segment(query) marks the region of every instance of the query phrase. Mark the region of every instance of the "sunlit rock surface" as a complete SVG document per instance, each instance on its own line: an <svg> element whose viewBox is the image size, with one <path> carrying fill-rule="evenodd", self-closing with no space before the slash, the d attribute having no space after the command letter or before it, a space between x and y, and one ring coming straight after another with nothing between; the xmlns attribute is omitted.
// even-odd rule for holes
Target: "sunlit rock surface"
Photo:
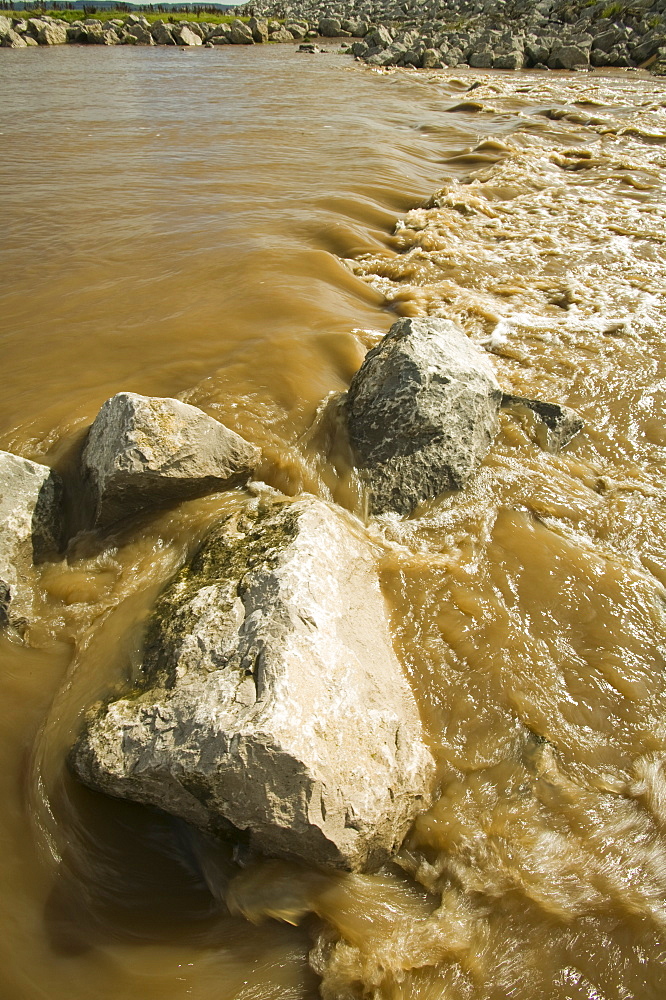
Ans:
<svg viewBox="0 0 666 1000"><path fill-rule="evenodd" d="M421 502L449 489L461 489L486 455L495 434L502 394L489 359L454 323L444 319L405 319L396 322L379 345L369 352L350 386L347 402L349 436L359 469L368 490L370 507L373 513L392 511L407 515Z"/></svg>
<svg viewBox="0 0 666 1000"><path fill-rule="evenodd" d="M83 472L90 490L95 524L104 526L138 510L199 496L237 485L246 479L259 460L260 450L196 407L168 398L147 397L123 391L105 402L90 429L82 457Z"/></svg>
<svg viewBox="0 0 666 1000"><path fill-rule="evenodd" d="M293 502L261 502L222 523L160 598L148 627L142 676L137 691L95 711L70 758L75 771L86 784L110 794L152 804L213 832L244 831L251 847L268 854L301 859L309 863L354 870L375 869L399 847L413 819L429 803L434 763L424 741L416 704L392 648L384 601L376 578L375 555L359 523L321 501L309 498Z"/></svg>
<svg viewBox="0 0 666 1000"><path fill-rule="evenodd" d="M60 505L62 497L62 487L59 477L49 468L7 452L0 452L0 625L15 624L24 618L26 611L21 581L25 568L57 549L60 539Z"/></svg>

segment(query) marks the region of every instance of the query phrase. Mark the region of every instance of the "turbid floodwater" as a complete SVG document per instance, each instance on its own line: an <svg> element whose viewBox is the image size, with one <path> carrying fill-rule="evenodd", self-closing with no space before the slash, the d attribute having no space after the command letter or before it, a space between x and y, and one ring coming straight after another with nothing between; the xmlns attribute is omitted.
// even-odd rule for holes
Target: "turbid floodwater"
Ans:
<svg viewBox="0 0 666 1000"><path fill-rule="evenodd" d="M379 566L400 659L416 695L440 771L438 801L417 822L395 863L375 875L326 875L270 860L240 868L226 849L202 859L186 828L158 813L87 791L69 776L64 762L87 707L129 678L140 654L143 621L156 595L220 515L245 502L242 490L194 501L103 536L80 532L60 560L39 566L32 583L35 618L24 639L0 638L0 996L6 1000L312 1000L512 1000L659 1000L666 981L666 520L664 399L666 392L666 88L645 74L377 73L333 53L312 57L283 46L254 50L27 49L0 52L1 329L0 447L68 471L102 401L120 390L181 398L199 406L264 449L260 479L290 495L312 492L364 517L363 498L327 398L346 389L363 356L400 314L453 317L488 354L504 390L572 405L585 420L585 430L560 454L551 454L529 418L504 413L496 442L468 489L424 504L408 519L388 514L365 525L383 553Z"/></svg>

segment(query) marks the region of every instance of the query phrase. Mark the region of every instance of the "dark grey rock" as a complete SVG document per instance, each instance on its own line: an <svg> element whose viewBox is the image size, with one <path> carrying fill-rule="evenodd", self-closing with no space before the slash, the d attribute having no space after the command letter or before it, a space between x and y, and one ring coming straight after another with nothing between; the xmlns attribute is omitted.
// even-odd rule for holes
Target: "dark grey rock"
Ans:
<svg viewBox="0 0 666 1000"><path fill-rule="evenodd" d="M548 66L552 69L564 69L569 70L581 67L585 67L589 65L589 52L579 46L568 44L563 44L555 43L548 60Z"/></svg>
<svg viewBox="0 0 666 1000"><path fill-rule="evenodd" d="M105 402L90 429L82 456L83 473L89 489L94 509L94 524L103 527L137 511L229 488L244 481L259 461L260 450L197 408L174 399L147 397L132 393L120 393Z"/></svg>
<svg viewBox="0 0 666 1000"><path fill-rule="evenodd" d="M426 48L421 57L421 67L425 69L436 69L441 68L443 64L441 58L441 54L436 50L432 48Z"/></svg>
<svg viewBox="0 0 666 1000"><path fill-rule="evenodd" d="M391 45L393 40L393 36L389 28L384 26L380 26L365 36L365 40L369 47L377 47L383 49Z"/></svg>
<svg viewBox="0 0 666 1000"><path fill-rule="evenodd" d="M494 64L494 53L488 48L483 48L472 52L468 58L469 66L475 68L493 68Z"/></svg>
<svg viewBox="0 0 666 1000"><path fill-rule="evenodd" d="M156 44L161 45L175 45L176 43L172 26L163 22L157 21L151 27L151 32Z"/></svg>
<svg viewBox="0 0 666 1000"><path fill-rule="evenodd" d="M375 513L392 511L407 515L422 501L436 496L445 490L462 488L488 452L497 428L498 412L502 395L489 358L454 323L443 319L405 319L397 321L380 344L370 351L351 383L346 403L349 435L359 472L368 488L370 510Z"/></svg>
<svg viewBox="0 0 666 1000"><path fill-rule="evenodd" d="M429 804L434 764L424 741L418 710L391 645L386 608L378 583L374 553L359 523L343 512L311 497L294 502L260 501L224 521L160 598L147 630L142 677L133 693L94 710L69 759L81 781L108 794L154 805L210 832L226 835L242 832L253 849L314 864L356 870L375 869L398 848L416 814Z"/></svg>
<svg viewBox="0 0 666 1000"><path fill-rule="evenodd" d="M529 411L537 418L536 433L537 441L543 449L554 453L558 452L568 444L584 427L584 422L577 412L571 408L557 404L518 396L510 394L504 394L502 398L502 408L519 412Z"/></svg>
<svg viewBox="0 0 666 1000"><path fill-rule="evenodd" d="M338 37L342 30L341 22L334 18L324 17L319 20L318 25L319 34L323 37Z"/></svg>
<svg viewBox="0 0 666 1000"><path fill-rule="evenodd" d="M365 56L368 52L369 48L365 41L359 40L352 43L351 50L352 54L358 58Z"/></svg>
<svg viewBox="0 0 666 1000"><path fill-rule="evenodd" d="M621 42L626 40L627 33L618 27L613 25L593 38L592 45L593 50L599 49L605 52L609 52L616 45Z"/></svg>
<svg viewBox="0 0 666 1000"><path fill-rule="evenodd" d="M636 45L631 48L631 53L634 60L637 64L641 64L656 54L659 49L666 45L666 33L663 31L651 33L647 35Z"/></svg>
<svg viewBox="0 0 666 1000"><path fill-rule="evenodd" d="M524 64L524 58L522 52L516 50L506 53L496 53L494 59L494 69L516 70L522 69Z"/></svg>

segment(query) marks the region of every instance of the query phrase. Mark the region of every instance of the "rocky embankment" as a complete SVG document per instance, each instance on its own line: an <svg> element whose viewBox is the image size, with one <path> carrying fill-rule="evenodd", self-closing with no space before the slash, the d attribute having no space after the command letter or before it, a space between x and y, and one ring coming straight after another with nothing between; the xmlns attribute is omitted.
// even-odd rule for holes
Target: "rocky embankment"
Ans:
<svg viewBox="0 0 666 1000"><path fill-rule="evenodd" d="M582 3L578 0L492 0L482 3L471 0L451 0L447 3L410 0L404 3L316 3L306 0L298 4L254 3L236 9L239 14L266 17L282 16L287 24L296 20L325 37L349 38L349 51L358 58L374 66L404 66L433 69L463 65L486 69L584 69L592 67L645 67L662 74L666 69L666 0L640 0L636 3Z"/></svg>
<svg viewBox="0 0 666 1000"><path fill-rule="evenodd" d="M415 0L402 3L339 2L321 3L306 0L296 3L253 3L235 9L239 17L231 23L154 21L135 14L102 22L93 18L68 23L45 15L35 18L0 17L0 46L16 48L37 45L71 44L206 46L304 41L313 43L317 38L341 39L345 51L370 65L382 67L399 66L432 69L464 65L485 69L548 69L579 70L609 67L642 67L662 75L666 70L666 0L638 0L634 3L614 2L582 3L578 0L494 0L484 3L467 0L419 3Z"/></svg>

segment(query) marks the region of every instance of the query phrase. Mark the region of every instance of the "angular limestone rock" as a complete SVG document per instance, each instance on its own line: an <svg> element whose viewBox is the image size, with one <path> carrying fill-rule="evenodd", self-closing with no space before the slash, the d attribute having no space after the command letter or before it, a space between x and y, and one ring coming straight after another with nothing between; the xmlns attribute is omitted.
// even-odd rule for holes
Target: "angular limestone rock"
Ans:
<svg viewBox="0 0 666 1000"><path fill-rule="evenodd" d="M146 397L123 391L104 403L90 429L82 456L83 472L92 495L94 524L104 527L137 510L163 505L233 487L244 481L259 461L260 450L196 407L168 398Z"/></svg>
<svg viewBox="0 0 666 1000"><path fill-rule="evenodd" d="M178 30L178 35L177 35L179 44L186 46L198 46L202 45L202 38L190 28L186 26L180 26Z"/></svg>
<svg viewBox="0 0 666 1000"><path fill-rule="evenodd" d="M155 805L211 832L245 831L251 847L270 855L302 859L308 863L357 870L377 868L399 846L416 814L429 804L434 763L424 741L416 704L391 645L385 604L378 584L374 554L359 525L347 515L312 497L293 502L255 502L242 514L229 517L209 536L192 562L162 594L148 627L140 688L94 713L69 758L80 780L103 792Z"/></svg>
<svg viewBox="0 0 666 1000"><path fill-rule="evenodd" d="M584 422L577 412L571 408L561 405L508 394L504 394L502 398L502 408L518 412L530 411L537 419L536 432L537 441L544 450L555 453L565 447L584 426Z"/></svg>
<svg viewBox="0 0 666 1000"><path fill-rule="evenodd" d="M448 489L461 489L486 455L496 432L502 393L487 355L473 344L461 329L447 319L403 319L395 323L378 346L370 351L351 383L347 398L348 431L357 466L368 489L370 509L374 513L393 511L407 515L421 502Z"/></svg>
<svg viewBox="0 0 666 1000"><path fill-rule="evenodd" d="M38 32L37 38L39 45L52 45L65 44L67 41L67 24L63 22L51 22L43 25Z"/></svg>
<svg viewBox="0 0 666 1000"><path fill-rule="evenodd" d="M62 487L60 479L50 468L6 452L0 452L0 625L16 624L25 618L27 611L26 597L22 587L22 578L27 567L58 549L60 543Z"/></svg>

